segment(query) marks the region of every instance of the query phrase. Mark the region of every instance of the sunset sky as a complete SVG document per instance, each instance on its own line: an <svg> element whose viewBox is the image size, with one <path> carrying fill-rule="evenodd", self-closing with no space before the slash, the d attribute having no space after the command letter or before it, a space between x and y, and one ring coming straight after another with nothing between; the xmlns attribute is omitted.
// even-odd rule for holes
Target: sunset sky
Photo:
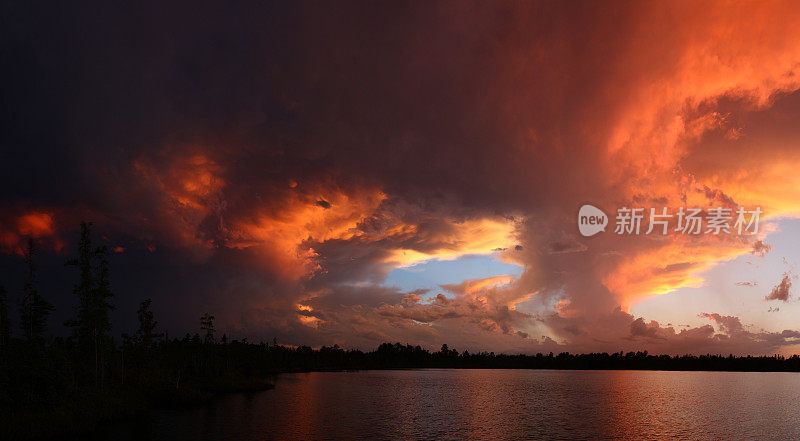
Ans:
<svg viewBox="0 0 800 441"><path fill-rule="evenodd" d="M80 221L93 221L96 241L111 247L115 335L135 329L137 304L150 296L159 326L175 337L198 331L200 314L211 311L228 337L369 349L384 341L500 352L574 352L647 350L653 353L789 354L800 350L800 293L793 287L800 269L800 6L795 2L454 2L269 2L253 4L199 4L189 10L162 4L100 2L77 11L65 5L6 4L2 5L2 153L0 164L0 280L15 303L21 297L26 236L39 242L40 292L56 305L49 332L59 336L76 303L71 290L78 276L63 262L75 253ZM759 233L749 235L614 235L615 209L622 207L762 208ZM577 212L584 203L599 207L613 218L605 232L585 238L578 231Z"/></svg>

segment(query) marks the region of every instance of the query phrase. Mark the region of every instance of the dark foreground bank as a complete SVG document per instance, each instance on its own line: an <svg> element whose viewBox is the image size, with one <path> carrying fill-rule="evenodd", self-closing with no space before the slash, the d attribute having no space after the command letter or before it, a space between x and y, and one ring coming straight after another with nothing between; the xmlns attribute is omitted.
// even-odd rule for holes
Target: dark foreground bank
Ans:
<svg viewBox="0 0 800 441"><path fill-rule="evenodd" d="M156 408L172 408L207 404L223 393L262 391L274 387L268 378L275 371L247 362L248 355L259 350L255 346L236 342L230 344L204 343L198 339L187 338L183 340L163 341L146 346L130 345L106 349L103 360L98 359L97 374L93 364L80 362L93 357L82 357L80 348L72 343L58 339L51 344L32 347L23 341L13 341L0 352L0 440L47 438L91 432L104 423L134 418Z"/></svg>
<svg viewBox="0 0 800 441"><path fill-rule="evenodd" d="M310 371L431 368L482 369L649 370L684 371L800 371L800 357L765 356L745 357L710 355L657 356L642 352L619 353L510 355L504 354L459 352L444 345L436 353L417 346L384 343L373 351L345 350L336 346L319 348L282 346L277 344L205 340L188 335L181 339L160 339L146 344L130 344L107 348L105 360L98 360L96 376L92 363L75 363L81 349L68 341L58 340L33 348L24 341L13 341L4 349L0 372L2 413L0 435L2 439L29 439L90 432L103 423L134 417L156 407L175 407L203 404L224 393L270 389L272 385L267 379L279 373Z"/></svg>

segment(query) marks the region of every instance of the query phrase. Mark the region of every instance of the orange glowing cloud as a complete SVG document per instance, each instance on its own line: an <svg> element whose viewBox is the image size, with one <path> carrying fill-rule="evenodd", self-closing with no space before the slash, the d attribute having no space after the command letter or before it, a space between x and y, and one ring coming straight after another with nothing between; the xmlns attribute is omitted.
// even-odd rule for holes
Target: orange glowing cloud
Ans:
<svg viewBox="0 0 800 441"><path fill-rule="evenodd" d="M598 133L596 141L603 147L602 160L608 185L618 191L611 197L617 205L657 207L740 205L764 210L763 221L780 216L800 214L800 180L796 171L800 163L796 150L774 145L744 143L748 131L736 126L728 111L720 110L720 101L727 100L737 103L731 109L743 113L768 110L776 98L800 89L800 28L775 26L776 17L791 22L800 18L800 9L790 3L775 2L757 7L724 7L714 4L650 4L638 13L637 20L641 25L634 28L618 64L612 59L610 69L617 81L606 84L607 101L615 104L608 109L608 131ZM625 309L642 297L670 292L678 288L703 284L701 273L717 263L731 259L751 249L746 241L722 240L691 243L671 235L666 242L624 247L620 263L601 274L602 282ZM719 146L708 147L710 135L720 138Z"/></svg>
<svg viewBox="0 0 800 441"><path fill-rule="evenodd" d="M3 228L0 224L0 248L3 252L24 255L27 246L26 243L27 238L32 238L44 243L46 247L50 248L56 251L60 251L64 245L63 241L57 236L55 221L52 214L42 211L31 211L17 217L11 222L8 228Z"/></svg>
<svg viewBox="0 0 800 441"><path fill-rule="evenodd" d="M298 304L297 309L298 318L303 325L314 328L319 326L323 321L323 320L313 315L314 309L310 306L306 305Z"/></svg>
<svg viewBox="0 0 800 441"><path fill-rule="evenodd" d="M213 241L200 233L200 225L211 215L223 210L222 189L226 186L222 176L224 169L218 164L202 153L195 153L188 156L179 156L168 160L166 165L158 165L154 162L144 158L134 162L133 167L135 172L143 182L152 187L164 198L163 210L166 217L172 221L170 228L174 236L177 236L182 244L209 247L213 246Z"/></svg>
<svg viewBox="0 0 800 441"><path fill-rule="evenodd" d="M420 225L406 221L381 208L387 196L379 190L348 194L333 191L323 192L326 203L323 207L306 196L300 195L282 202L279 213L263 213L254 220L232 221L229 246L240 248L264 246L280 264L284 273L296 278L320 268L315 263L316 253L312 247L316 243L324 243L328 241L347 241L363 246L374 244L397 244L385 245L387 252L382 262L393 267L410 266L431 259L452 259L468 254L486 254L512 243L515 225L512 221L489 219L443 220L445 227L429 236L422 249L403 244L408 241L416 243L415 238L423 234ZM365 226L365 220L380 217L381 227L377 229Z"/></svg>
<svg viewBox="0 0 800 441"><path fill-rule="evenodd" d="M395 249L385 261L399 267L408 267L429 260L451 260L467 254L488 254L499 249L503 249L515 243L514 234L516 227L515 223L506 219L481 218L452 223L452 231L436 239L442 244L433 250L420 251L408 249ZM413 226L404 225L403 228L409 228L413 230Z"/></svg>
<svg viewBox="0 0 800 441"><path fill-rule="evenodd" d="M625 89L615 90L623 99L617 107L615 121L607 139L609 170L616 170L619 179L632 172L637 178L671 170L687 152L687 142L697 138L709 129L724 124L724 117L718 113L712 104L723 97L737 97L747 100L752 109L767 107L776 94L794 91L799 87L800 31L774 25L776 15L791 21L800 19L800 11L790 3L776 2L756 8L731 8L708 4L683 4L690 12L671 4L651 4L639 19L644 25L630 39L628 64L619 66L619 75L638 79L620 84ZM674 18L664 20L665 15Z"/></svg>
<svg viewBox="0 0 800 441"><path fill-rule="evenodd" d="M21 216L17 220L17 230L19 234L37 238L45 236L53 235L55 231L53 219L50 214L41 212L32 212Z"/></svg>
<svg viewBox="0 0 800 441"><path fill-rule="evenodd" d="M236 219L231 220L227 232L228 238L225 245L235 248L247 248L254 247L261 250L269 255L272 263L278 266L283 274L294 279L307 275L318 268L314 260L316 253L312 248L302 248L303 243L317 243L335 239L344 240L350 239L358 234L357 224L366 216L375 211L385 198L384 194L376 190L350 194L335 190L319 191L325 196L321 199L300 193L291 194L271 207L266 207L262 210L256 209L256 213L252 218ZM322 205L316 201L326 201Z"/></svg>
<svg viewBox="0 0 800 441"><path fill-rule="evenodd" d="M495 276L482 279L470 280L464 282L460 289L458 287L455 291L463 291L464 294L473 295L482 291L489 287L496 286L507 285L516 279L511 276L502 275L500 276Z"/></svg>
<svg viewBox="0 0 800 441"><path fill-rule="evenodd" d="M676 240L665 243L660 247L637 253L622 259L621 263L603 277L602 282L615 296L620 305L627 311L632 304L649 296L665 294L683 287L697 287L702 285L703 280L700 274L720 262L727 261L753 249L752 246L745 243L692 243L688 241Z"/></svg>
<svg viewBox="0 0 800 441"><path fill-rule="evenodd" d="M184 245L212 248L216 246L251 250L260 254L271 269L285 278L296 279L308 276L321 269L315 247L333 241L347 242L361 246L378 246L382 249L380 263L392 266L408 266L431 259L453 259L466 254L486 254L513 244L516 222L505 218L481 218L451 219L427 215L424 219L419 209L405 205L386 204L388 197L378 186L346 189L326 181L305 182L301 187L295 180L289 186L275 190L268 200L253 199L252 205L229 207L224 167L201 153L172 158L166 167L156 167L152 161L142 160L135 162L134 168L143 181L154 187L164 200L163 212Z"/></svg>

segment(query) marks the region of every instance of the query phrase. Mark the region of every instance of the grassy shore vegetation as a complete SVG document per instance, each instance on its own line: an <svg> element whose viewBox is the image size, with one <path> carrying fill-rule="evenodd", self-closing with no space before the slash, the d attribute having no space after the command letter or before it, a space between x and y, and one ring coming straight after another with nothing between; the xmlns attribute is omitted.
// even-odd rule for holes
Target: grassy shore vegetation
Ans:
<svg viewBox="0 0 800 441"><path fill-rule="evenodd" d="M752 371L800 371L800 357L711 355L651 355L646 352L573 354L568 353L524 355L460 352L445 345L435 352L417 346L386 343L369 352L332 347L282 346L275 341L254 343L218 338L212 314L200 316L198 333L174 339L160 332L148 299L144 300L137 311L138 329L117 343L110 336L109 310L113 309L107 249L91 245L90 224L82 224L78 256L66 263L78 273L74 290L77 305L75 317L66 323L73 331L68 338L44 339L47 318L53 307L37 289L34 242L30 240L26 256L27 268L19 313L19 334L11 339L7 291L0 286L0 440L41 438L93 431L101 423L138 415L156 406L180 406L206 403L219 393L266 390L273 386L267 379L278 373L335 370L430 368L611 369Z"/></svg>

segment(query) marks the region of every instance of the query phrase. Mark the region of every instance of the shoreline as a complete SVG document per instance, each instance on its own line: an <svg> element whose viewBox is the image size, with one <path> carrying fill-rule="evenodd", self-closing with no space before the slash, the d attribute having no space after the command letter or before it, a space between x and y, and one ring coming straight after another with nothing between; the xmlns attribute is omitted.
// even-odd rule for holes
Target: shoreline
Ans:
<svg viewBox="0 0 800 441"><path fill-rule="evenodd" d="M120 387L83 394L75 394L69 397L65 403L47 411L10 413L6 417L7 421L0 420L1 438L5 440L51 440L68 439L73 436L88 435L96 432L104 426L111 425L135 419L155 410L166 409L186 409L208 405L225 396L240 393L255 393L274 389L274 383L267 378L254 378L252 379L233 379L225 385L216 384L209 387L186 386L182 389L153 391L149 393L130 387Z"/></svg>

